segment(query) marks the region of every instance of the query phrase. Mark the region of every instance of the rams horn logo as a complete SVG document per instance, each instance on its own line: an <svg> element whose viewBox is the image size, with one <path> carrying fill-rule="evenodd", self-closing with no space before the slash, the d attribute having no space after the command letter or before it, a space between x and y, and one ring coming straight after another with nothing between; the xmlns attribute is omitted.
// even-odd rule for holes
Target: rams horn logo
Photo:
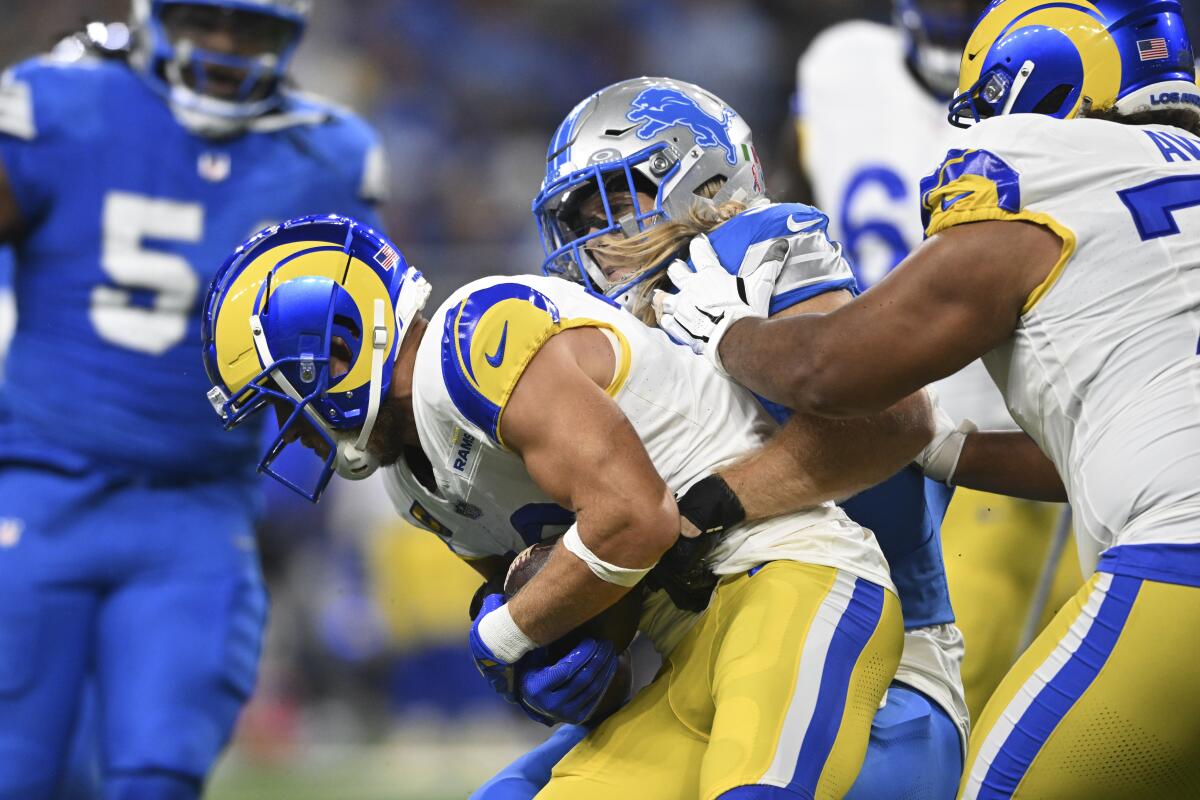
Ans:
<svg viewBox="0 0 1200 800"><path fill-rule="evenodd" d="M698 145L707 148L721 147L725 152L728 164L737 164L736 152L728 131L729 124L736 115L730 108L724 110L720 119L705 112L691 97L676 89L654 87L642 91L635 99L627 116L628 121L643 123L636 136L646 141L665 129L678 125L686 126L693 134Z"/></svg>

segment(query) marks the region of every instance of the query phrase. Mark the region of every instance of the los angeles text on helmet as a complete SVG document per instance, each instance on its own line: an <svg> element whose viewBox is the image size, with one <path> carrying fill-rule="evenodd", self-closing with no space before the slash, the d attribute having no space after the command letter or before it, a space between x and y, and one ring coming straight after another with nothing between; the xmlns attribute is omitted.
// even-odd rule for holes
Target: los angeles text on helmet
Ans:
<svg viewBox="0 0 1200 800"><path fill-rule="evenodd" d="M1150 96L1150 100L1151 106L1177 106L1181 104L1186 104L1200 107L1200 95L1194 93L1178 92L1164 92Z"/></svg>

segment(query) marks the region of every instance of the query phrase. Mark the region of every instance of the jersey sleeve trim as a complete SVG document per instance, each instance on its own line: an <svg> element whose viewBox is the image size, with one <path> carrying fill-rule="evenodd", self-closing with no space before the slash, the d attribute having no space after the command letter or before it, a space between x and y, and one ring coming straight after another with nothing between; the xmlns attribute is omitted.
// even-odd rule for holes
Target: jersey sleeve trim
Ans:
<svg viewBox="0 0 1200 800"><path fill-rule="evenodd" d="M985 150L951 151L939 171L922 181L922 202L927 226L925 236L929 237L959 225L985 221L1023 221L1041 225L1056 234L1063 243L1060 258L1044 280L1027 296L1021 315L1028 314L1055 284L1077 249L1077 237L1072 230L1047 213L1031 211L1023 207L1019 174L1001 158Z"/></svg>
<svg viewBox="0 0 1200 800"><path fill-rule="evenodd" d="M792 289L772 297L769 305L768 316L772 316L810 299L832 291L845 290L857 295L857 283L853 277L830 281Z"/></svg>

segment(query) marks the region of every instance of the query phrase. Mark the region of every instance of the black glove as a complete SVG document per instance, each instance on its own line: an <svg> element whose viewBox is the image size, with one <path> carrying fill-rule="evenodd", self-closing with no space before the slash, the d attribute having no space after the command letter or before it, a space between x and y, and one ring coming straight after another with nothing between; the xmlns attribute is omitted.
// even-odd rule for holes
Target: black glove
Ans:
<svg viewBox="0 0 1200 800"><path fill-rule="evenodd" d="M744 521L746 513L739 500L723 479L716 475L711 475L692 486L677 502L680 514L699 529L700 534L691 538L681 535L645 578L650 589L664 589L679 609L699 613L706 608L718 579L706 566L705 560L715 546L723 537L726 530Z"/></svg>

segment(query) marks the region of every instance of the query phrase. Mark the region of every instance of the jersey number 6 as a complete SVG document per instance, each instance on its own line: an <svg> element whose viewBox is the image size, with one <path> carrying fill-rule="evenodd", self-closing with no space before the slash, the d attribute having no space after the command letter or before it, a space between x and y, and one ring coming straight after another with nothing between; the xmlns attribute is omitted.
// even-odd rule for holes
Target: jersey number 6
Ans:
<svg viewBox="0 0 1200 800"><path fill-rule="evenodd" d="M90 319L100 338L113 344L152 355L159 355L183 341L199 286L198 276L186 259L179 255L146 248L143 241L150 239L166 242L197 243L203 235L203 207L199 204L152 198L127 192L111 191L105 196L101 222L103 240L100 265L114 285L96 285L91 294Z"/></svg>

